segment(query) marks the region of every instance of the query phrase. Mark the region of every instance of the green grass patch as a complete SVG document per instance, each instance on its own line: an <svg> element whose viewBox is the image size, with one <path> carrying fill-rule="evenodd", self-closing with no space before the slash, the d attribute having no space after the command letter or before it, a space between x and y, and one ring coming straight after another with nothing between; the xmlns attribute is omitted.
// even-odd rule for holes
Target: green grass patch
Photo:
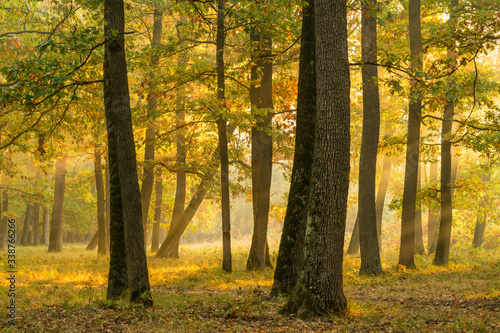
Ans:
<svg viewBox="0 0 500 333"><path fill-rule="evenodd" d="M359 257L346 256L344 268L345 293L349 301L349 312L343 317L322 318L306 321L293 317L283 317L277 313L285 301L285 297L270 300L269 295L274 271L246 272L245 268L248 243L238 243L233 246L234 272L228 275L220 268L221 248L216 244L182 246L181 259L160 259L148 254L150 278L155 305L150 310L124 301L105 301L109 257L97 255L84 249L84 245L65 245L64 252L56 254L47 253L45 247L17 247L16 303L18 323L14 326L8 325L3 314L0 329L9 332L102 332L108 331L139 332L400 332L500 332L500 255L498 249L479 249L453 248L453 263L443 267L432 266L432 257L420 256L416 259L418 270L395 269L397 253L384 253L385 274L377 277L358 276ZM1 305L5 312L9 302L7 279L0 279ZM6 254L1 254L2 266L6 272Z"/></svg>

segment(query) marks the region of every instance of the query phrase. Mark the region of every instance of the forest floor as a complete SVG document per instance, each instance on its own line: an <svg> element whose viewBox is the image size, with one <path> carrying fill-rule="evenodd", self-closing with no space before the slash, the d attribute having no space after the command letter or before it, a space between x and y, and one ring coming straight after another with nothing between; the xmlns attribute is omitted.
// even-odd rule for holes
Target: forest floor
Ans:
<svg viewBox="0 0 500 333"><path fill-rule="evenodd" d="M451 264L444 267L431 266L431 257L417 256L418 270L410 271L395 268L395 254L385 254L385 275L376 277L357 276L359 257L346 256L344 272L345 292L349 302L349 311L344 317L333 317L304 321L294 317L282 317L278 312L286 298L269 299L273 273L271 269L260 272L245 272L245 264L248 244L237 244L233 248L233 274L225 274L220 267L221 248L214 244L186 245L181 248L182 259L156 259L149 255L149 271L155 305L149 309L123 301L111 302L104 300L109 257L98 257L95 252L85 251L84 245L66 244L62 253L47 253L45 247L17 247L16 304L17 324L9 325L6 319L8 302L7 257L6 251L0 255L3 271L0 283L1 316L0 329L7 332L500 332L500 252L498 248L486 250L454 250Z"/></svg>

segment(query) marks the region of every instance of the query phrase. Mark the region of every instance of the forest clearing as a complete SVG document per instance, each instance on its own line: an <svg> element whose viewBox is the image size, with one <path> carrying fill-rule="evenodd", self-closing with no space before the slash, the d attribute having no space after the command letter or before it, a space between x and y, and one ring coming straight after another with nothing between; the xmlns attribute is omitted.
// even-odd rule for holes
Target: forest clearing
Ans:
<svg viewBox="0 0 500 333"><path fill-rule="evenodd" d="M500 253L497 233L495 243L496 251L454 246L453 264L446 267L433 266L429 257L417 256L418 270L396 270L397 256L393 251L385 254L385 274L377 277L358 276L359 256L347 256L345 263L345 291L349 301L349 312L344 315L303 321L293 316L282 316L277 313L285 301L283 297L269 298L273 277L272 269L256 272L245 271L245 257L250 240L234 242L234 273L226 274L220 267L221 246L217 242L182 246L182 259L160 259L149 257L150 278L155 304L154 308L145 308L138 304L105 300L108 259L85 250L82 244L68 244L66 252L53 254L40 247L27 247L19 251L18 324L14 328L2 322L0 327L6 332L265 332L497 332L500 328ZM1 279L0 291L3 296L7 291L7 279Z"/></svg>
<svg viewBox="0 0 500 333"><path fill-rule="evenodd" d="M1 329L16 332L280 332L500 332L500 0L4 0L0 6L0 282Z"/></svg>

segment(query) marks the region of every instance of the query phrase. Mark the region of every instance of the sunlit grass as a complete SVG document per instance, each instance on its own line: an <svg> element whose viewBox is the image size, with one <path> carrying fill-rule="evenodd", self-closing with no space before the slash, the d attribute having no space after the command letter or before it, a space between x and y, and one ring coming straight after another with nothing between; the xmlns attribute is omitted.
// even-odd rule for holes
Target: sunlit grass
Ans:
<svg viewBox="0 0 500 333"><path fill-rule="evenodd" d="M245 269L249 244L248 239L233 243L233 273L229 274L221 270L221 244L209 243L181 246L181 259L156 258L148 252L148 265L155 307L147 310L131 306L124 300L116 302L105 301L109 257L86 251L84 245L66 245L62 253L48 253L45 247L18 247L17 260L16 299L19 331L24 331L28 325L35 325L33 331L51 331L64 330L64 320L76 332L107 330L116 331L214 332L273 331L307 332L334 331L444 331L448 332L479 331L491 332L498 330L500 319L500 251L496 248L473 250L461 243L455 243L452 248L452 261L447 266L433 266L431 256L416 256L417 270L396 269L398 253L389 250L382 253L384 275L373 277L358 275L360 256L346 256L344 263L344 289L349 302L349 313L344 317L335 317L307 322L280 316L278 312L286 298L272 299L268 297L273 280L273 269L248 273ZM7 305L8 280L0 279L1 306ZM6 254L1 254L1 261L6 264Z"/></svg>

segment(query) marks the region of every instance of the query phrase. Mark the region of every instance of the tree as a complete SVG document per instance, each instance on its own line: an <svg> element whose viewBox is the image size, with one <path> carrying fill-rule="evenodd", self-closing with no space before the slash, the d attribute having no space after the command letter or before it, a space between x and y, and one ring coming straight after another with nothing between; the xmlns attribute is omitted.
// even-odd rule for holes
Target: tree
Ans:
<svg viewBox="0 0 500 333"><path fill-rule="evenodd" d="M283 228L271 293L272 297L284 293L290 293L294 288L298 278L303 258L303 249L307 219L307 205L309 200L311 176L311 172L313 161L315 135L316 103L316 74L314 20L314 4L312 0L308 0L303 9L301 47L300 51L299 76L297 102L297 111L295 149L290 188L285 218L283 224Z"/></svg>
<svg viewBox="0 0 500 333"><path fill-rule="evenodd" d="M155 7L153 15L153 19L154 23L151 44L152 51L151 60L151 70L149 74L149 90L147 98L148 108L148 117L149 121L146 133L144 161L144 176L141 188L141 198L142 222L144 233L144 243L147 248L148 212L153 189L154 179L155 140L156 134L156 126L154 120L158 102L156 91L157 84L155 80L155 74L159 61L159 56L156 50L161 44L162 28L163 13L159 8Z"/></svg>
<svg viewBox="0 0 500 333"><path fill-rule="evenodd" d="M250 251L246 266L247 270L265 269L266 265L266 257L267 235L272 169L272 144L271 125L273 104L272 93L272 41L269 28L254 24L250 31L250 40L252 44L252 57L250 95L252 114L255 118L255 126L252 126L251 142L252 198L254 221L254 227Z"/></svg>
<svg viewBox="0 0 500 333"><path fill-rule="evenodd" d="M478 208L477 209L477 213L476 224L474 230L474 235L472 243L473 248L477 248L481 247L481 246L484 241L484 234L486 226L487 219L488 207L490 199L488 193L484 193L479 200ZM489 182L491 177L491 171L486 170L482 180L484 184L485 183Z"/></svg>
<svg viewBox="0 0 500 333"><path fill-rule="evenodd" d="M385 200L388 188L391 173L392 161L390 156L385 156L383 162L382 174L377 191L376 202L377 228L378 237L379 243L379 247L380 251L382 250L381 237L382 222L383 212L385 204ZM392 136L394 133L394 129L392 129L389 121L386 122L385 136Z"/></svg>
<svg viewBox="0 0 500 333"><path fill-rule="evenodd" d="M304 262L296 285L282 311L286 313L294 313L301 317L311 315L322 315L330 313L344 313L348 307L343 291L343 278L342 274L344 235L347 206L347 198L349 185L350 137L350 85L347 43L347 10L345 1L335 0L319 0L314 2L315 10L316 56L317 82L317 123L312 176L311 195L307 211L307 223L304 250Z"/></svg>
<svg viewBox="0 0 500 333"><path fill-rule="evenodd" d="M452 173L452 157L451 152L452 148L452 128L454 112L454 97L447 99L444 109L442 124L441 139L441 210L436 251L433 264L438 265L443 265L447 263L449 259L449 250L451 238L452 216L452 198L453 194ZM450 14L449 23L453 28L456 24L456 20L458 0L452 0L450 4ZM451 62L455 61L454 46L454 42L447 48L447 60Z"/></svg>
<svg viewBox="0 0 500 333"><path fill-rule="evenodd" d="M54 199L50 229L49 245L48 252L62 252L63 236L63 218L64 196L65 191L66 169L66 158L64 157L57 160L56 165L55 179L54 192Z"/></svg>
<svg viewBox="0 0 500 333"><path fill-rule="evenodd" d="M399 264L408 268L415 268L414 255L415 231L415 214L418 173L420 129L421 107L422 103L417 92L417 81L412 78L411 83L410 101L408 112L408 126L406 154L406 160L404 184L401 230L401 238L399 258ZM422 49L420 15L420 0L409 0L409 27L411 62L411 69L416 72L421 70L422 62Z"/></svg>
<svg viewBox="0 0 500 333"><path fill-rule="evenodd" d="M358 201L359 235L361 261L360 274L375 275L382 273L379 245L378 240L375 190L377 157L380 123L380 105L377 78L378 80L377 65L377 58L376 54L377 44L376 0L362 1L361 33L362 57L364 64L362 68L363 94L363 123L359 170L359 190Z"/></svg>
<svg viewBox="0 0 500 333"><path fill-rule="evenodd" d="M104 35L106 39L104 68L104 100L108 139L108 150L110 166L111 200L111 248L110 269L108 287L108 298L115 298L119 296L128 282L130 302L139 302L146 306L152 306L153 302L150 292L149 278L144 243L144 230L142 224L141 199L137 171L134 135L133 136L124 39L124 5L123 0L106 0L104 4L105 15L105 28ZM121 266L112 265L112 260L122 260L125 253L125 262L121 262ZM121 280L119 289L112 286L117 280ZM125 249L117 252L112 252L117 246Z"/></svg>
<svg viewBox="0 0 500 333"><path fill-rule="evenodd" d="M230 203L229 180L229 170L228 147L226 120L225 89L224 60L225 35L224 28L224 18L225 14L224 9L225 6L224 1L219 0L217 3L217 31L216 36L217 52L216 56L217 78L217 96L221 109L221 113L217 122L219 142L219 147L221 171L221 205L222 227L223 258L222 263L223 271L232 272L231 244L230 219Z"/></svg>

